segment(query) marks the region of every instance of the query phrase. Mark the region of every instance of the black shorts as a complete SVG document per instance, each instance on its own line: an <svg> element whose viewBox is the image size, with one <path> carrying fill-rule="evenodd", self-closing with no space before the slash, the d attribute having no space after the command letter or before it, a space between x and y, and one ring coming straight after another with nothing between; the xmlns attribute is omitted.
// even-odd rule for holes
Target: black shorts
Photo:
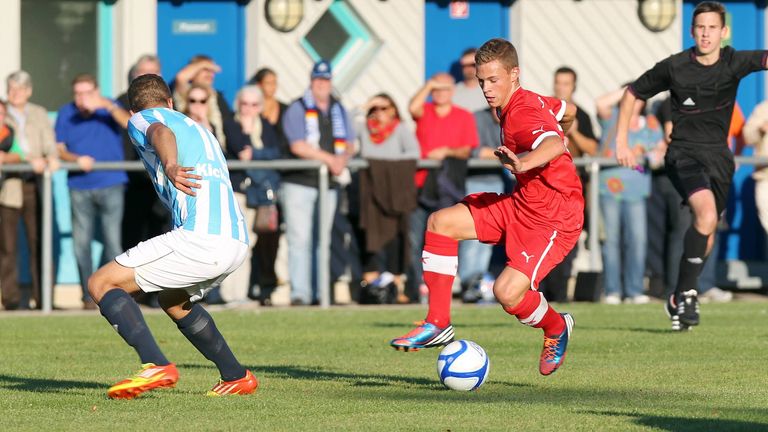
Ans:
<svg viewBox="0 0 768 432"><path fill-rule="evenodd" d="M701 147L694 149L686 147L675 146L673 142L668 149L665 158L665 165L668 176L685 203L690 195L705 188L711 190L714 196L718 215L721 216L726 207L730 188L735 168L733 153L726 147Z"/></svg>

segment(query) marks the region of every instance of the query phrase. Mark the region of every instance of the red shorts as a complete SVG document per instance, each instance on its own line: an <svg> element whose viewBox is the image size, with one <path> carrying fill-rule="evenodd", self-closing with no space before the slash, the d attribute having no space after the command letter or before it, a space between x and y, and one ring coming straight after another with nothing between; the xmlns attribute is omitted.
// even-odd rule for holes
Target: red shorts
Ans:
<svg viewBox="0 0 768 432"><path fill-rule="evenodd" d="M473 217L478 240L484 243L497 244L504 242L507 259L507 265L525 274L531 281L531 289L537 289L540 281L558 264L562 261L577 243L581 229L566 232L557 230L554 226L535 222L532 217L524 214L515 206L515 202L509 194L478 193L464 197L463 203L468 206ZM558 216L553 215L543 220L558 220Z"/></svg>

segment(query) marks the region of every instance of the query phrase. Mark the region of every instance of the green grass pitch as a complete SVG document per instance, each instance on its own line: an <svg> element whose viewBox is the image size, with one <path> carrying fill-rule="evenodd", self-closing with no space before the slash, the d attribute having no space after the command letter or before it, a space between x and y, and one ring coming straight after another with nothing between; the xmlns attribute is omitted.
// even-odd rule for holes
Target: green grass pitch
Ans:
<svg viewBox="0 0 768 432"><path fill-rule="evenodd" d="M438 382L436 368L437 349L408 353L397 352L386 346L389 339L410 330L412 322L423 317L424 309L415 307L256 310L212 312L238 358L259 377L261 385L255 396L210 399L203 395L217 380L217 370L194 349L163 313L148 313L147 320L166 355L179 366L181 378L176 388L153 391L133 401L110 401L105 397L108 386L139 369L137 356L98 314L45 316L0 315L0 424L2 430L73 430L188 431L209 430L320 431L359 430L368 431L558 431L651 430L655 431L768 430L768 303L737 303L702 306L702 325L687 334L672 333L660 304L612 306L577 304L557 306L559 310L572 312L576 322L565 365L551 377L539 376L537 364L542 341L541 331L523 326L498 307L456 307L453 314L458 338L474 340L486 349L492 362L488 382L475 393L450 392Z"/></svg>

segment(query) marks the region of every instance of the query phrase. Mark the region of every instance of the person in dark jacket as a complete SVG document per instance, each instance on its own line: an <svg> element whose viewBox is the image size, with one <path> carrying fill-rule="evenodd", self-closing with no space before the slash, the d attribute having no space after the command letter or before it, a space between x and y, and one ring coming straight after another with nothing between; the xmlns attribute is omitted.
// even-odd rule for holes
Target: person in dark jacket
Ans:
<svg viewBox="0 0 768 432"><path fill-rule="evenodd" d="M277 285L277 278L274 268L278 247L280 234L277 225L276 193L279 186L280 176L275 170L250 169L248 170L231 170L230 175L236 199L245 211L246 219L256 234L252 239L253 255L245 261L243 265L222 283L222 293L226 300L238 299L246 293L252 299L259 300L262 305L271 305L271 295ZM264 101L261 89L254 85L247 85L238 92L235 102L235 116L234 129L224 131L228 137L227 146L227 158L244 161L279 159L281 154L279 138L275 130L268 120L261 115ZM252 270L256 271L259 291L251 289ZM256 222L266 217L267 224Z"/></svg>

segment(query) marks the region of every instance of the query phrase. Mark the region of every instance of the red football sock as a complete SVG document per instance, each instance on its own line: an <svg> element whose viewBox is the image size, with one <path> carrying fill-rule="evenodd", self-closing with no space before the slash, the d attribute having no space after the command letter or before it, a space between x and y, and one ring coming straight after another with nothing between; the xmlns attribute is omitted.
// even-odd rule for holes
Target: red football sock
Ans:
<svg viewBox="0 0 768 432"><path fill-rule="evenodd" d="M565 322L561 315L554 310L548 303L542 294L536 291L528 290L519 304L513 307L504 307L505 311L510 314L516 316L521 323L537 328L542 328L547 337L555 337L561 334L565 328Z"/></svg>
<svg viewBox="0 0 768 432"><path fill-rule="evenodd" d="M426 230L424 248L422 253L423 279L429 290L429 310L425 321L443 328L450 324L450 311L453 281L457 272L458 262L458 241L446 236Z"/></svg>

